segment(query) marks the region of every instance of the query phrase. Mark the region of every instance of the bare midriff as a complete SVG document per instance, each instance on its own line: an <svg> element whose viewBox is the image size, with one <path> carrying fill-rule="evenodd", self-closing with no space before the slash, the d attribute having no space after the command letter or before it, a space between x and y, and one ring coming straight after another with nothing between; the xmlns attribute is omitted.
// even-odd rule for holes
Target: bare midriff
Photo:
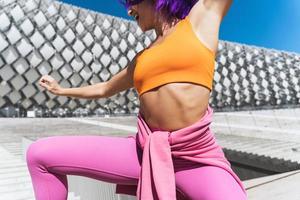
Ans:
<svg viewBox="0 0 300 200"><path fill-rule="evenodd" d="M168 131L175 131L193 124L199 120L203 117L206 111L208 105L210 93L209 89L201 85L187 82L178 82L174 83L169 83L158 87L148 91L144 93L139 97L140 103L140 112L148 125L152 130L153 128Z"/></svg>

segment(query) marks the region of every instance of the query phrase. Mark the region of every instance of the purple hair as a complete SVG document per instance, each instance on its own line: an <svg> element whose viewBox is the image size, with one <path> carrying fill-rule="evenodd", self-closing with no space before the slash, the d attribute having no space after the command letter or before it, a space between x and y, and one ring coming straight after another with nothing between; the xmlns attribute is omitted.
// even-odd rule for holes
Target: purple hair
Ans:
<svg viewBox="0 0 300 200"><path fill-rule="evenodd" d="M198 0L155 0L156 2L156 11L160 12L161 10L168 18L172 18L175 17L179 19L182 19L187 16L189 12L193 6ZM127 10L130 6L135 5L143 1L144 0L119 0L126 8Z"/></svg>

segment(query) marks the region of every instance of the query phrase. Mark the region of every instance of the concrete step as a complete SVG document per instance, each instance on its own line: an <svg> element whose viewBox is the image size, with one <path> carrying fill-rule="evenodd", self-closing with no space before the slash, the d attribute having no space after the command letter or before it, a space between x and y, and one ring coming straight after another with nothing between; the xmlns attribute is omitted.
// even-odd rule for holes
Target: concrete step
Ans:
<svg viewBox="0 0 300 200"><path fill-rule="evenodd" d="M8 173L18 172L22 171L26 171L28 170L27 166L13 166L9 168L0 168L0 177L1 175L1 174Z"/></svg>
<svg viewBox="0 0 300 200"><path fill-rule="evenodd" d="M0 195L1 199L10 200L23 200L28 199L32 200L36 199L34 197L33 191L29 190L20 190L22 191L6 192L0 192ZM68 192L68 200L80 200L80 197L75 195L75 194L70 192L69 194Z"/></svg>
<svg viewBox="0 0 300 200"><path fill-rule="evenodd" d="M13 165L10 163L1 163L0 166L0 170L3 169L5 169L9 167L27 167L26 163L24 162L20 163L20 161L15 161L13 164Z"/></svg>
<svg viewBox="0 0 300 200"><path fill-rule="evenodd" d="M30 198L34 197L33 191L28 189L24 189L24 190L15 191L11 192L0 192L0 195L1 199L10 200L20 200L26 198Z"/></svg>
<svg viewBox="0 0 300 200"><path fill-rule="evenodd" d="M0 186L0 193L5 192L12 192L26 189L30 190L32 189L32 185L31 182L24 182L22 183L17 183L19 184L14 183L12 184L8 184Z"/></svg>
<svg viewBox="0 0 300 200"><path fill-rule="evenodd" d="M0 174L0 179L3 180L14 178L19 177L25 177L29 175L28 171L20 171L18 172L8 173L4 174Z"/></svg>
<svg viewBox="0 0 300 200"><path fill-rule="evenodd" d="M13 142L9 143L5 143L1 144L3 147L4 148L11 154L15 156L19 156L18 157L22 155L22 146L21 142Z"/></svg>
<svg viewBox="0 0 300 200"><path fill-rule="evenodd" d="M8 179L2 180L0 182L0 186L1 186L9 184L17 184L27 182L31 182L31 178L28 176L23 176L25 177L20 177Z"/></svg>

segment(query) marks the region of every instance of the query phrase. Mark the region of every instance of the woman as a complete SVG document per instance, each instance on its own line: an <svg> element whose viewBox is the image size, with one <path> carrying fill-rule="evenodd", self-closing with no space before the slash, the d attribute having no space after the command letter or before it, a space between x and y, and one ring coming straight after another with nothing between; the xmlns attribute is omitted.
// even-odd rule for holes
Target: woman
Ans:
<svg viewBox="0 0 300 200"><path fill-rule="evenodd" d="M32 144L27 152L27 161L37 200L51 199L56 200L62 200L67 198L67 174L80 175L117 184L117 192L135 195L141 200L152 199L170 200L174 199L213 200L243 200L247 198L245 190L241 182L232 170L209 128L213 112L208 103L212 86L215 54L217 50L219 27L223 17L229 8L232 0L129 0L124 2L128 10L128 14L134 17L143 31L154 29L157 36L156 40L147 48L136 55L126 68L106 82L79 88L61 88L53 78L47 75L40 79L39 84L55 95L92 99L99 98L106 98L134 86L139 94L140 110L138 117L138 131L135 137L79 136L59 136L40 139Z"/></svg>

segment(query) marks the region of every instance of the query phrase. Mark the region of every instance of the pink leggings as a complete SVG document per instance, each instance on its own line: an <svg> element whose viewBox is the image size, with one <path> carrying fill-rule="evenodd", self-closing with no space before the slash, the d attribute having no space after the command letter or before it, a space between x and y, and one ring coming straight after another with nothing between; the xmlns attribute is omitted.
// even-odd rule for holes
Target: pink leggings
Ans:
<svg viewBox="0 0 300 200"><path fill-rule="evenodd" d="M27 151L27 164L31 177L35 195L37 200L66 200L68 191L67 175L78 175L88 177L106 182L133 185L137 185L140 171L141 150L137 146L134 138L101 136L90 136L57 136L42 138L30 145ZM175 176L177 189L185 199L200 200L246 200L246 196L234 178L226 171L218 167L204 165L177 170L174 163L175 171Z"/></svg>

